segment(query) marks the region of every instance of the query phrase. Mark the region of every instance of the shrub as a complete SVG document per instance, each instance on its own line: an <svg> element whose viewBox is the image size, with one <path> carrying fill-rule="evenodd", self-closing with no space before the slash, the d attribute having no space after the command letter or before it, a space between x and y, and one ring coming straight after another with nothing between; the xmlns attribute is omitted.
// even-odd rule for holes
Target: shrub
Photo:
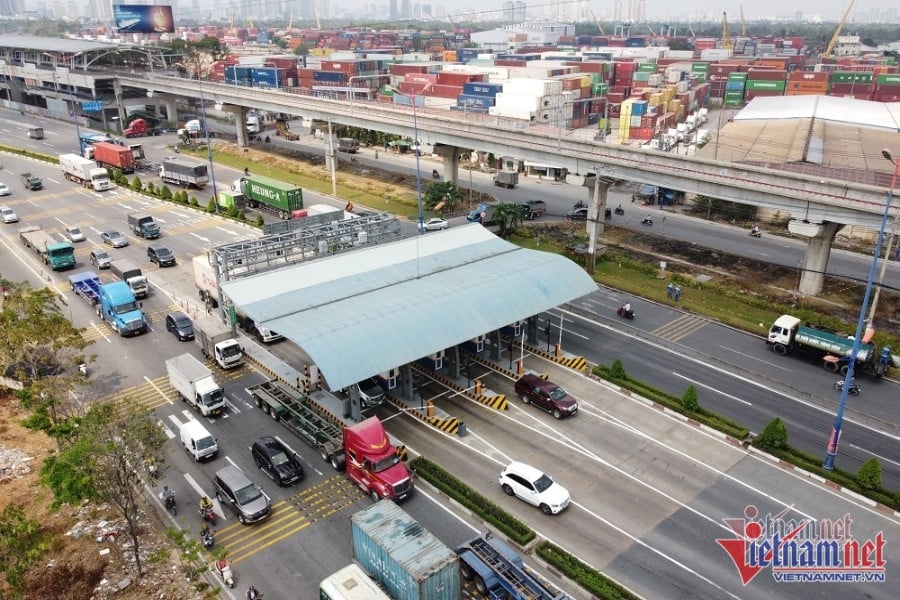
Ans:
<svg viewBox="0 0 900 600"><path fill-rule="evenodd" d="M691 412L695 412L699 409L698 394L694 385L689 385L682 396L681 401L684 409Z"/></svg>
<svg viewBox="0 0 900 600"><path fill-rule="evenodd" d="M135 191L141 191L143 186L141 179L137 176L135 176L131 182L130 185L131 189Z"/></svg>
<svg viewBox="0 0 900 600"><path fill-rule="evenodd" d="M172 200L172 194L171 190L168 186L164 185L159 189L159 197L164 200Z"/></svg>
<svg viewBox="0 0 900 600"><path fill-rule="evenodd" d="M881 487L882 483L882 466L876 457L873 457L861 465L856 477L861 486L868 490L872 490Z"/></svg>
<svg viewBox="0 0 900 600"><path fill-rule="evenodd" d="M148 182L147 186L145 191L150 194L153 195L157 195L157 191L153 183L154 182Z"/></svg>
<svg viewBox="0 0 900 600"><path fill-rule="evenodd" d="M214 197L211 197L208 203L206 208L206 212L211 213L216 213L217 209L216 202Z"/></svg>
<svg viewBox="0 0 900 600"><path fill-rule="evenodd" d="M623 364L620 359L616 359L613 363L609 371L609 377L612 379L621 381L626 379L627 377Z"/></svg>
<svg viewBox="0 0 900 600"><path fill-rule="evenodd" d="M255 225L260 228L264 227L265 222L263 216L258 214L256 220Z"/></svg>
<svg viewBox="0 0 900 600"><path fill-rule="evenodd" d="M188 202L189 206L194 207L198 207L199 203L195 196L191 196Z"/></svg>
<svg viewBox="0 0 900 600"><path fill-rule="evenodd" d="M758 448L768 450L779 450L787 447L787 432L786 427L779 417L767 424L760 434L754 439L753 444Z"/></svg>

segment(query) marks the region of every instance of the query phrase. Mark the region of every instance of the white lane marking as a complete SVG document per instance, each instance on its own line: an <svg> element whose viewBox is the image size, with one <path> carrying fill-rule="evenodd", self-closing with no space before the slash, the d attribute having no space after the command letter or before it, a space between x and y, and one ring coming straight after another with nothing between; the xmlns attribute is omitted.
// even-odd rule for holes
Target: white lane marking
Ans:
<svg viewBox="0 0 900 600"><path fill-rule="evenodd" d="M722 391L681 374L674 372L671 374L686 381L687 381L696 386L706 389L730 399L734 400L748 406L752 406L752 403Z"/></svg>
<svg viewBox="0 0 900 600"><path fill-rule="evenodd" d="M743 358L746 358L773 368L787 372L791 372L794 370L783 366L783 361L775 362L760 359L753 355L749 355L721 345L717 347L721 350L734 353Z"/></svg>

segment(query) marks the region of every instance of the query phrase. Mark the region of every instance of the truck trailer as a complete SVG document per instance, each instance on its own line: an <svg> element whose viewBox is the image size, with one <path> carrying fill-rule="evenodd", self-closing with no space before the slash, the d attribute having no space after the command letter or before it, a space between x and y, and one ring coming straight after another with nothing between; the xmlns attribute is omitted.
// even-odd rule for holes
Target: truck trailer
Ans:
<svg viewBox="0 0 900 600"><path fill-rule="evenodd" d="M160 237L161 233L159 226L150 215L138 213L132 213L127 216L129 229L136 235L145 239L156 239Z"/></svg>
<svg viewBox="0 0 900 600"><path fill-rule="evenodd" d="M824 368L829 371L846 375L855 339L827 329L816 327L809 324L803 325L801 320L791 315L781 315L770 328L766 342L775 354L782 356L792 353L806 354L821 360ZM875 331L869 328L861 338L854 369L880 378L887 374L892 361L890 348L884 347L879 355L876 347L871 341Z"/></svg>
<svg viewBox="0 0 900 600"><path fill-rule="evenodd" d="M118 145L111 142L103 141L92 143L90 153L94 161L101 166L120 170L124 174L129 174L134 172L135 168L135 159L130 148Z"/></svg>
<svg viewBox="0 0 900 600"><path fill-rule="evenodd" d="M477 590L487 598L502 598L510 600L568 600L568 596L552 587L530 572L519 554L506 544L489 533L485 533L462 544L456 548L460 561L460 568L463 578L473 581Z"/></svg>
<svg viewBox="0 0 900 600"><path fill-rule="evenodd" d="M50 267L53 271L58 271L73 267L77 264L72 243L60 241L46 233L39 224L19 229L20 238L25 246L38 254L42 262Z"/></svg>
<svg viewBox="0 0 900 600"><path fill-rule="evenodd" d="M165 361L167 371L170 383L184 401L189 403L204 416L212 416L221 414L225 407L224 393L221 387L216 381L210 369L190 354L182 354Z"/></svg>
<svg viewBox="0 0 900 600"><path fill-rule="evenodd" d="M68 279L73 292L87 302L90 306L95 307L100 301L100 279L98 275L91 271L88 271L72 275Z"/></svg>
<svg viewBox="0 0 900 600"><path fill-rule="evenodd" d="M192 261L194 280L195 285L198 289L200 300L204 302L209 308L218 308L219 292L215 273L209 261L208 256L204 254L193 257Z"/></svg>
<svg viewBox="0 0 900 600"><path fill-rule="evenodd" d="M178 185L182 187L188 187L201 189L209 183L209 178L207 165L200 163L183 159L175 158L166 158L159 166L158 174L163 182Z"/></svg>
<svg viewBox="0 0 900 600"><path fill-rule="evenodd" d="M511 189L518 185L519 179L519 174L515 171L511 171L501 170L494 174L493 179L494 186L505 187Z"/></svg>
<svg viewBox="0 0 900 600"><path fill-rule="evenodd" d="M232 186L232 191L242 193L246 198L249 208L259 208L276 214L282 219L288 219L292 217L293 213L303 208L303 198L302 189L295 185L264 176L252 175L236 180Z"/></svg>
<svg viewBox="0 0 900 600"><path fill-rule="evenodd" d="M85 158L77 154L61 154L59 157L59 163L62 171L65 178L80 184L84 187L93 189L96 191L104 191L110 189L111 186L107 170L98 166L95 161Z"/></svg>
<svg viewBox="0 0 900 600"><path fill-rule="evenodd" d="M121 337L132 337L149 331L149 325L128 284L122 281L119 281L99 286L99 303L97 307L97 313L99 318L108 323Z"/></svg>
<svg viewBox="0 0 900 600"><path fill-rule="evenodd" d="M138 266L130 261L123 259L111 261L110 268L111 273L127 284L136 298L140 299L145 298L149 295L149 285L147 280Z"/></svg>
<svg viewBox="0 0 900 600"><path fill-rule="evenodd" d="M194 338L204 356L213 359L222 369L228 369L239 366L243 363L243 350L238 341L234 339L231 328L215 315L209 314L193 320Z"/></svg>

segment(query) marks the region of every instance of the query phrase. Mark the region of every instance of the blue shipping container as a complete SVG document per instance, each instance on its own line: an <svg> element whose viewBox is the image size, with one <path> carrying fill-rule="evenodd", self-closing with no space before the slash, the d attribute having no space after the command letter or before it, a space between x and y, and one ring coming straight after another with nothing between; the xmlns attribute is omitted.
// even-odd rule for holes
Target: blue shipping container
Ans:
<svg viewBox="0 0 900 600"><path fill-rule="evenodd" d="M452 105L449 107L451 111L463 112L466 114L488 114L488 108L471 107L467 107L455 106Z"/></svg>
<svg viewBox="0 0 900 600"><path fill-rule="evenodd" d="M463 94L473 96L487 96L494 97L497 93L502 92L502 83L472 82L468 82L463 84Z"/></svg>
<svg viewBox="0 0 900 600"><path fill-rule="evenodd" d="M344 82L347 78L347 74L342 72L332 71L313 71L313 78L315 81L332 82Z"/></svg>
<svg viewBox="0 0 900 600"><path fill-rule="evenodd" d="M459 560L456 554L393 502L385 499L351 516L351 533L354 558L368 574L385 587L391 596L397 600L457 600L460 596Z"/></svg>
<svg viewBox="0 0 900 600"><path fill-rule="evenodd" d="M464 109L475 108L487 108L495 105L495 98L490 96L482 96L461 94L457 98L457 106Z"/></svg>
<svg viewBox="0 0 900 600"><path fill-rule="evenodd" d="M730 91L743 91L745 88L745 81L726 81L725 90Z"/></svg>

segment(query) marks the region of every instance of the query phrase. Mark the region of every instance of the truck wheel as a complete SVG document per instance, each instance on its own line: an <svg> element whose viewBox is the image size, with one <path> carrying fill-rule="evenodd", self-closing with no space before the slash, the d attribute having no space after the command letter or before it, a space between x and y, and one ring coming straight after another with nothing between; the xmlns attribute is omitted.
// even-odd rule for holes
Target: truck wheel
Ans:
<svg viewBox="0 0 900 600"><path fill-rule="evenodd" d="M370 497L372 498L373 502L379 502L381 499L381 497L376 490L372 489L370 493Z"/></svg>
<svg viewBox="0 0 900 600"><path fill-rule="evenodd" d="M844 376L846 376L846 375L849 370L849 366L845 365L840 368L840 374Z"/></svg>
<svg viewBox="0 0 900 600"><path fill-rule="evenodd" d="M823 361L823 367L828 371L832 373L837 373L839 369L839 364L835 361ZM846 372L841 373L846 375ZM843 368L846 369L846 367Z"/></svg>
<svg viewBox="0 0 900 600"><path fill-rule="evenodd" d="M787 354L787 347L779 343L777 343L772 346L773 351L776 355L783 356Z"/></svg>
<svg viewBox="0 0 900 600"><path fill-rule="evenodd" d="M339 459L339 455L335 454L331 458L329 462L335 471L341 471L344 465L343 461Z"/></svg>
<svg viewBox="0 0 900 600"><path fill-rule="evenodd" d="M282 220L286 220L287 218L285 211L281 211L279 212L279 216Z"/></svg>
<svg viewBox="0 0 900 600"><path fill-rule="evenodd" d="M460 573L463 579L467 581L473 579L474 573L470 565L464 561L460 561Z"/></svg>
<svg viewBox="0 0 900 600"><path fill-rule="evenodd" d="M488 590L483 578L479 575L476 575L474 579L476 590L477 588L478 592L484 596L488 596Z"/></svg>

